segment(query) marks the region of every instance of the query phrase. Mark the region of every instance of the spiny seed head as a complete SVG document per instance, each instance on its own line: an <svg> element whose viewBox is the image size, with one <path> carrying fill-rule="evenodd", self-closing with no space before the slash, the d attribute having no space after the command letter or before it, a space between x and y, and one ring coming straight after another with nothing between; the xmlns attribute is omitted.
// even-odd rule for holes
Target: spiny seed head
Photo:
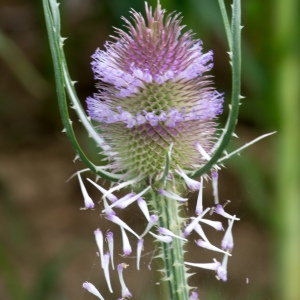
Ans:
<svg viewBox="0 0 300 300"><path fill-rule="evenodd" d="M222 112L223 96L211 87L210 76L202 74L212 69L212 51L203 54L201 41L192 39L191 31L181 33L184 26L180 25L181 19L179 14L170 14L166 16L159 3L153 14L151 9L146 3L146 21L139 12L131 11L133 24L124 18L129 34L120 29L116 29L117 35L114 42L107 42L105 46L106 50L97 49L93 57L92 67L97 83L98 93L87 99L88 111L91 118L100 123L101 135L106 144L110 146L110 152L105 152L111 159L111 169L115 172L123 172L125 178L145 177L154 178L162 172L165 161L165 154L172 144L172 152L171 169L175 169L178 164L184 169L192 169L206 162L194 146L196 142L200 143L204 150L210 155L215 141L216 124L213 119Z"/></svg>

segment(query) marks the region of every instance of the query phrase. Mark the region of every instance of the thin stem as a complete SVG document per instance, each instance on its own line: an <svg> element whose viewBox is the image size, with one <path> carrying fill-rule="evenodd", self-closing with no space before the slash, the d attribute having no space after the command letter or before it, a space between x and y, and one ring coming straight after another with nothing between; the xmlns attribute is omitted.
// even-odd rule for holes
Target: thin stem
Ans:
<svg viewBox="0 0 300 300"><path fill-rule="evenodd" d="M224 156L218 160L218 163L220 163L225 160L226 160L232 156L238 153L239 153L246 148L263 139L267 137L276 133L276 131L273 132L259 136L259 137L247 143L243 146L228 154Z"/></svg>
<svg viewBox="0 0 300 300"><path fill-rule="evenodd" d="M232 49L232 34L230 26L229 20L226 9L225 5L223 0L218 0L221 13L223 20L226 33L228 42L229 44L230 52Z"/></svg>
<svg viewBox="0 0 300 300"><path fill-rule="evenodd" d="M241 72L241 48L240 43L241 25L241 15L240 0L234 0L232 8L232 20L231 31L232 35L227 33L228 42L231 49L232 80L232 98L231 102L230 111L227 123L226 130L218 147L209 161L200 169L192 173L191 177L195 178L200 176L208 172L218 161L221 156L228 145L234 132L237 121L241 96L240 93L241 80L240 76ZM228 30L228 20L226 12L223 1L219 1L223 18L225 25L226 33ZM230 41L230 36L232 38Z"/></svg>

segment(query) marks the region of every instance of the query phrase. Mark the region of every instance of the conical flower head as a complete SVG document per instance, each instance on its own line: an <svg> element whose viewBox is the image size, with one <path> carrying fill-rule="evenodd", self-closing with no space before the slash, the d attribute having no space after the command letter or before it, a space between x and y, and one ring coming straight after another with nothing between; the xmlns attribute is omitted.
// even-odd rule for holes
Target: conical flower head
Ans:
<svg viewBox="0 0 300 300"><path fill-rule="evenodd" d="M153 178L162 172L165 161L165 152L172 146L171 168L175 169L179 165L184 169L191 169L204 163L204 159L194 146L197 142L209 155L215 140L216 124L213 119L222 112L223 95L212 88L210 77L203 74L212 68L212 51L202 53L201 41L192 39L192 33L189 31L182 34L181 20L178 14L170 14L166 16L159 3L154 12L146 5L146 20L137 12L131 11L133 24L124 18L129 34L120 29L116 30L115 42L107 42L105 51L98 49L93 56L92 65L95 77L99 81L97 85L98 93L87 99L88 111L90 117L100 123L101 135L106 144L110 147L109 152L103 152L111 158L111 170L124 173L126 178L142 177Z"/></svg>

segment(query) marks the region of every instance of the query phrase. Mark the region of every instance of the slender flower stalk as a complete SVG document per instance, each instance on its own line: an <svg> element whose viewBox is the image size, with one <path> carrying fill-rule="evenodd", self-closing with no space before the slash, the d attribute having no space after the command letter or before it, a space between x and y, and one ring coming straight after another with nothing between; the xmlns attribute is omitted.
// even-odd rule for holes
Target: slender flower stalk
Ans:
<svg viewBox="0 0 300 300"><path fill-rule="evenodd" d="M131 21L124 19L126 30L116 29L113 39L105 44L105 50L97 49L92 58L92 66L98 92L86 99L88 117L79 101L68 71L63 49L64 40L60 35L60 22L58 6L55 0L43 0L50 45L54 63L59 105L65 131L76 152L76 157L82 160L90 170L98 176L111 182L111 187L107 190L97 183L88 179L101 194L100 212L105 214L107 222L120 227L123 244L124 260L132 251L132 238L137 244L137 269L141 269L142 253L144 246L143 237L148 234L153 238L158 249L157 258L162 260L162 280L167 282L169 293L164 299L181 300L198 299L198 294L189 286L188 279L191 275L188 268L202 268L215 271L219 280L227 281L227 263L233 247L232 225L240 219L227 213L220 201L218 191L218 177L224 160L245 148L241 148L228 155L222 156L235 128L241 96L240 89L240 0L234 0L231 27L229 23L223 0L219 0L228 38L233 78L233 90L229 116L223 132L218 130L217 116L223 111L224 95L213 87L212 77L208 72L213 68L213 51L204 49L201 41L194 39L191 31L184 31L180 14L167 14L158 1L154 10L146 4L146 17L131 9ZM92 163L81 149L76 139L68 112L66 92L85 129L101 149L107 164L102 166ZM94 231L100 257L100 262L110 293L114 290L110 278L110 261L113 269L114 241L116 235L111 231L107 232L106 245L101 229ZM199 235L198 246L214 251L214 255L223 255L222 264L214 258L212 263L202 262L191 262L185 262L185 243L190 242L189 235L193 230ZM129 209L135 202L139 208L141 221L146 219L147 224L142 233L138 233L117 215L121 209ZM207 219L213 214L218 214L227 219L229 224L221 244L222 249L211 244L205 233L205 226L211 226L217 230L223 230L223 222ZM203 186L210 178L211 173L214 203L203 208ZM122 299L132 296L124 281L122 269L131 267L125 263L119 263L117 269L122 291ZM190 205L187 194L197 190L198 196L193 218L186 215L185 207ZM79 171L77 173L86 208L98 209L88 194ZM104 299L93 284L86 282L82 286L100 299ZM119 190L130 189L125 196L118 198Z"/></svg>

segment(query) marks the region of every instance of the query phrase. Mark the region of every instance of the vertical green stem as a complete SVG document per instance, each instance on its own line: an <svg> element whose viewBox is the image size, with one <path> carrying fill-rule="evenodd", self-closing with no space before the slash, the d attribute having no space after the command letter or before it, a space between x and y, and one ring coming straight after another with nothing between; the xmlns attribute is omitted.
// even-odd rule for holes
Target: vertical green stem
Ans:
<svg viewBox="0 0 300 300"><path fill-rule="evenodd" d="M229 19L227 14L225 4L223 0L218 0L221 13L223 20L224 25L226 34L227 35L227 39L229 44L229 48L231 52L232 50L232 31L231 31Z"/></svg>
<svg viewBox="0 0 300 300"><path fill-rule="evenodd" d="M174 237L171 244L161 242L161 256L164 262L165 281L167 280L169 291L169 300L189 300L189 286L187 282L187 269L184 264L184 252L183 248L184 244L183 240ZM181 207L183 206L176 201L168 199L160 195L156 192L152 192L152 199L154 210L158 212L159 216L159 226L170 230L175 234L182 237L182 225L184 218L181 217L182 210Z"/></svg>
<svg viewBox="0 0 300 300"><path fill-rule="evenodd" d="M219 0L219 4L221 9L221 13L223 17L229 45L231 52L232 78L232 96L230 108L230 112L228 118L226 127L225 132L222 136L221 140L218 147L215 151L211 158L206 164L196 171L189 175L193 178L196 178L208 172L217 163L219 159L223 154L230 141L236 127L239 110L240 101L241 97L240 93L241 85L241 7L240 0L233 0L232 10L231 31L229 29L229 23L223 0Z"/></svg>

